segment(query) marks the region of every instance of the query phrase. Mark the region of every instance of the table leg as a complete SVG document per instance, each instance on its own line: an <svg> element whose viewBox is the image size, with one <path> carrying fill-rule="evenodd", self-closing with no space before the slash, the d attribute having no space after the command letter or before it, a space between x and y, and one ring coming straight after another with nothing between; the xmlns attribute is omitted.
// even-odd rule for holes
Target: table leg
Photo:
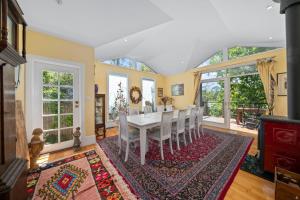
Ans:
<svg viewBox="0 0 300 200"><path fill-rule="evenodd" d="M140 147L141 165L144 165L145 163L146 146L146 129L142 128L140 130Z"/></svg>

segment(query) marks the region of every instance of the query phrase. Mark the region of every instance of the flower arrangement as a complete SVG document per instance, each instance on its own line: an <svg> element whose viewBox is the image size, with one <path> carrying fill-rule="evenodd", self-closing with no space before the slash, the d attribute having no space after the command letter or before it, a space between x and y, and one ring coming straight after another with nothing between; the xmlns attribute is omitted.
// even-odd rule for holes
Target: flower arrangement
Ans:
<svg viewBox="0 0 300 200"><path fill-rule="evenodd" d="M170 97L165 96L161 98L161 100L164 106L165 111L166 110L166 106L168 102L172 103L173 99Z"/></svg>
<svg viewBox="0 0 300 200"><path fill-rule="evenodd" d="M117 94L115 99L114 106L112 108L112 118L115 119L116 119L120 111L128 112L128 106L129 106L127 101L124 95L124 89L123 91L121 81L118 85L119 89L118 87Z"/></svg>

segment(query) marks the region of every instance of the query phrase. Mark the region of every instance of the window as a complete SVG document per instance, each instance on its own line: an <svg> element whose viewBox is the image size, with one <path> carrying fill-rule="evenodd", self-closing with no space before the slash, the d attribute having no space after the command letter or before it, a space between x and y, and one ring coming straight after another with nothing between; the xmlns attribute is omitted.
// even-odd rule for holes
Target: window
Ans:
<svg viewBox="0 0 300 200"><path fill-rule="evenodd" d="M117 96L117 92L119 88L120 83L121 84L121 88L123 91L124 96L127 102L128 102L128 79L126 75L118 74L110 74L108 79L108 83L109 105L108 103L109 109L109 120L112 120L112 110L114 106L116 97Z"/></svg>
<svg viewBox="0 0 300 200"><path fill-rule="evenodd" d="M206 66L220 63L225 60L230 60L242 57L251 55L268 51L273 50L278 48L276 47L243 47L237 46L235 47L229 48L224 50L224 52L221 50L217 52L212 56L208 58L208 59L198 66L198 67L202 67ZM226 52L227 49L227 54ZM227 56L228 53L228 58Z"/></svg>
<svg viewBox="0 0 300 200"><path fill-rule="evenodd" d="M250 64L248 65L244 65L221 70L204 73L202 75L202 80L212 79L216 78L229 77L241 76L248 75L256 74L258 73L257 68L255 64Z"/></svg>
<svg viewBox="0 0 300 200"><path fill-rule="evenodd" d="M146 72L150 72L155 73L150 67L143 63L136 61L132 59L126 58L117 58L115 59L104 61L104 63L118 66L126 68L133 69L139 71Z"/></svg>
<svg viewBox="0 0 300 200"><path fill-rule="evenodd" d="M241 57L242 57L259 53L276 49L276 47L240 47L236 46L238 47L233 47L228 49L228 59L230 60L235 59Z"/></svg>
<svg viewBox="0 0 300 200"><path fill-rule="evenodd" d="M148 101L153 105L154 108L155 104L155 81L151 79L149 79L143 78L142 81L142 97L143 95L142 105L145 106L145 102Z"/></svg>
<svg viewBox="0 0 300 200"><path fill-rule="evenodd" d="M198 67L201 67L211 65L220 63L224 60L223 51L218 51L218 52L214 54L214 55L209 58Z"/></svg>

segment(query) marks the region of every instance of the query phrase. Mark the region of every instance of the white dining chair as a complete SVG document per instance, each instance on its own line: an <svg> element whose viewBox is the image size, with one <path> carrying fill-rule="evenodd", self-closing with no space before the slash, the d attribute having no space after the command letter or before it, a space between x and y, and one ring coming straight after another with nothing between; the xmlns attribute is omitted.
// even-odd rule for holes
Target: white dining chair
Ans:
<svg viewBox="0 0 300 200"><path fill-rule="evenodd" d="M129 108L129 113L130 117L132 115L139 115L139 108L135 108L137 107L133 108Z"/></svg>
<svg viewBox="0 0 300 200"><path fill-rule="evenodd" d="M147 105L145 106L144 107L144 114L152 113L153 112L152 107L153 106Z"/></svg>
<svg viewBox="0 0 300 200"><path fill-rule="evenodd" d="M196 140L196 132L195 127L196 129L195 124L196 113L197 109L196 108L192 108L190 112L190 116L187 124L186 125L186 130L188 131L189 135L190 142L192 143L192 132L194 133L194 137Z"/></svg>
<svg viewBox="0 0 300 200"><path fill-rule="evenodd" d="M179 136L182 135L183 137L184 142L185 146L187 145L186 141L185 132L185 126L186 114L186 110L179 110L178 112L178 116L176 124L175 129L172 130L172 133L173 135L176 139L177 145L177 149L180 150L180 146L179 142L180 140Z"/></svg>
<svg viewBox="0 0 300 200"><path fill-rule="evenodd" d="M197 107L196 118L197 116L196 124L198 136L200 138L201 135L205 135L204 134L203 127L203 117L204 107ZM201 134L200 133L200 125L201 127Z"/></svg>
<svg viewBox="0 0 300 200"><path fill-rule="evenodd" d="M121 154L122 148L122 140L126 142L125 163L128 159L129 149L130 143L134 143L140 139L138 131L134 131L138 129L129 129L127 121L127 117L126 112L119 112L119 136L118 140L119 146L119 155Z"/></svg>
<svg viewBox="0 0 300 200"><path fill-rule="evenodd" d="M169 140L169 145L171 153L172 154L173 154L172 141L172 127L173 111L169 111L171 112L164 112L162 113L161 124L160 129L153 129L153 131L149 132L148 137L150 139L158 141L160 144L161 159L164 160L163 146L163 142L166 140Z"/></svg>
<svg viewBox="0 0 300 200"><path fill-rule="evenodd" d="M157 108L157 112L164 112L164 106L162 105L158 105Z"/></svg>
<svg viewBox="0 0 300 200"><path fill-rule="evenodd" d="M166 105L166 110L169 111L173 111L173 106L171 105Z"/></svg>

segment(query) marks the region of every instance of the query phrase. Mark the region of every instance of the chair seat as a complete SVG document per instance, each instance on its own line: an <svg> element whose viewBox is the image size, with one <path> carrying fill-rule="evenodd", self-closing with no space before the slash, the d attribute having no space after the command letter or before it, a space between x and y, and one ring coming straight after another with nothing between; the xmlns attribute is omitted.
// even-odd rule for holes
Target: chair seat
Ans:
<svg viewBox="0 0 300 200"><path fill-rule="evenodd" d="M128 134L129 138L127 138L131 141L136 141L140 139L140 137L139 130L133 127L129 127ZM128 139L122 136L123 141L124 140L126 140Z"/></svg>

